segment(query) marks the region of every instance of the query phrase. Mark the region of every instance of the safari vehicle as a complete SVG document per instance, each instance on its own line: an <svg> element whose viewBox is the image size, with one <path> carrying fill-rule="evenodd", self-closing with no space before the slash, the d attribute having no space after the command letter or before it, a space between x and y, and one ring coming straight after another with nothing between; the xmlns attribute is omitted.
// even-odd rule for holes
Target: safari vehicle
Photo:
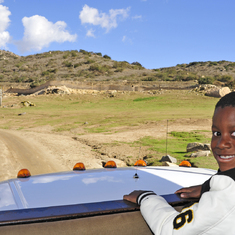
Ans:
<svg viewBox="0 0 235 235"><path fill-rule="evenodd" d="M201 184L215 173L213 170L188 167L149 167L140 161L133 167L117 168L114 161L109 161L103 169L86 170L82 163L75 164L73 171L32 176L30 176L30 172L26 169L20 171L17 178L8 180L0 183L0 234L35 234L66 235L77 234L152 234L140 213L137 205L123 200L123 195L128 194L134 190L152 190L158 194L163 196L171 205L178 207L187 202L178 198L176 194L172 194L179 188L194 185Z"/></svg>

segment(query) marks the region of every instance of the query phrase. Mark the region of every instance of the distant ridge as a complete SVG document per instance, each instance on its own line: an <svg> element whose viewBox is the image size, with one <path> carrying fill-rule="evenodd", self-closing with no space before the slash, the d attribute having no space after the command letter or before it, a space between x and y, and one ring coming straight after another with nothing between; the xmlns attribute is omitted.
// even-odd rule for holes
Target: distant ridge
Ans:
<svg viewBox="0 0 235 235"><path fill-rule="evenodd" d="M146 69L138 62L129 63L125 61L116 61L111 59L109 55L104 55L100 52L89 52L81 49L80 51L75 50L69 51L52 51L26 56L20 56L8 51L0 50L0 84L19 84L33 88L41 85L50 84L49 81L81 83L82 82L93 82L93 83L109 81L114 83L118 81L131 82L132 84L144 82L156 82L163 81L167 82L178 81L196 81L200 84L213 84L221 86L225 86L234 87L235 71L235 62L226 61L224 60L218 61L196 62L192 62L188 64L179 64L175 66L164 68Z"/></svg>

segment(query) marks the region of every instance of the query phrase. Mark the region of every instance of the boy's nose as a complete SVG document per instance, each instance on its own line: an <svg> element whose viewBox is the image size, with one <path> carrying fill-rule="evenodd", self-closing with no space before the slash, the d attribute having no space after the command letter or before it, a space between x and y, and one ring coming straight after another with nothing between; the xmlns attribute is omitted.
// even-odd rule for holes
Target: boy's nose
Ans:
<svg viewBox="0 0 235 235"><path fill-rule="evenodd" d="M221 137L217 144L217 147L222 149L225 148L230 148L231 146L231 138L225 136L221 136Z"/></svg>

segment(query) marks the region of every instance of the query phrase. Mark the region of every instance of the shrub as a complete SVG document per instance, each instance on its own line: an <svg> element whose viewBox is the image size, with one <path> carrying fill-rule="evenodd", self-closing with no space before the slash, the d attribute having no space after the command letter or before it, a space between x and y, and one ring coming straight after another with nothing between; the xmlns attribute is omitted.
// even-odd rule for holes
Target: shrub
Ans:
<svg viewBox="0 0 235 235"><path fill-rule="evenodd" d="M96 62L93 60L89 59L84 63L86 64L90 64Z"/></svg>
<svg viewBox="0 0 235 235"><path fill-rule="evenodd" d="M198 64L200 62L191 62L186 66L188 67L193 66Z"/></svg>
<svg viewBox="0 0 235 235"><path fill-rule="evenodd" d="M186 76L180 75L176 75L174 79L176 81L181 81L186 78L184 77Z"/></svg>
<svg viewBox="0 0 235 235"><path fill-rule="evenodd" d="M217 78L218 81L223 82L229 82L229 81L233 80L232 76L226 75L222 75L221 77Z"/></svg>
<svg viewBox="0 0 235 235"><path fill-rule="evenodd" d="M142 66L141 67L143 66L138 62L133 62L132 65Z"/></svg>
<svg viewBox="0 0 235 235"><path fill-rule="evenodd" d="M145 78L142 78L141 81L156 81L158 79L155 77L149 77Z"/></svg>
<svg viewBox="0 0 235 235"><path fill-rule="evenodd" d="M217 62L220 64L221 64L227 61L223 60L222 60Z"/></svg>
<svg viewBox="0 0 235 235"><path fill-rule="evenodd" d="M51 73L56 73L57 71L57 69L48 69L50 70L44 71L40 74L43 76L51 75L49 74Z"/></svg>
<svg viewBox="0 0 235 235"><path fill-rule="evenodd" d="M198 79L198 83L201 84L213 84L214 80L214 78L209 76L205 77L202 77Z"/></svg>
<svg viewBox="0 0 235 235"><path fill-rule="evenodd" d="M102 66L103 65L93 64L95 65L91 65L89 69L91 71L97 71L101 73L104 73L109 71L110 67L106 65Z"/></svg>
<svg viewBox="0 0 235 235"><path fill-rule="evenodd" d="M50 74L51 73L47 70L48 71L44 71L40 74L43 76L46 76Z"/></svg>
<svg viewBox="0 0 235 235"><path fill-rule="evenodd" d="M20 62L15 65L15 66L19 68L25 63L22 62Z"/></svg>
<svg viewBox="0 0 235 235"><path fill-rule="evenodd" d="M25 76L20 76L22 77L17 77L13 78L13 82L21 83L22 82L26 82L27 79L29 79Z"/></svg>
<svg viewBox="0 0 235 235"><path fill-rule="evenodd" d="M65 74L61 75L61 78L66 78L70 77L70 74Z"/></svg>
<svg viewBox="0 0 235 235"><path fill-rule="evenodd" d="M168 76L166 73L159 73L155 75L158 79L165 80L169 77Z"/></svg>
<svg viewBox="0 0 235 235"><path fill-rule="evenodd" d="M99 65L95 64L96 65L91 65L89 69L91 71L99 71Z"/></svg>
<svg viewBox="0 0 235 235"><path fill-rule="evenodd" d="M85 55L89 55L90 57L91 53L82 49L81 48L79 52Z"/></svg>
<svg viewBox="0 0 235 235"><path fill-rule="evenodd" d="M34 82L34 79L32 78L27 78L29 79L25 80L25 82L30 83Z"/></svg>
<svg viewBox="0 0 235 235"><path fill-rule="evenodd" d="M206 64L208 62L197 61L199 62L192 62L185 66L188 67L198 65L200 65L201 66Z"/></svg>
<svg viewBox="0 0 235 235"><path fill-rule="evenodd" d="M104 55L103 58L110 59L111 59L111 57L107 55Z"/></svg>
<svg viewBox="0 0 235 235"><path fill-rule="evenodd" d="M192 74L182 79L184 81L186 81L197 80L197 76L196 75L192 75Z"/></svg>
<svg viewBox="0 0 235 235"><path fill-rule="evenodd" d="M230 81L225 84L231 89L234 89L235 87L235 80L230 80Z"/></svg>
<svg viewBox="0 0 235 235"><path fill-rule="evenodd" d="M118 68L113 72L123 72L124 69L122 68Z"/></svg>
<svg viewBox="0 0 235 235"><path fill-rule="evenodd" d="M97 54L95 55L102 56L102 53L99 52L94 54Z"/></svg>
<svg viewBox="0 0 235 235"><path fill-rule="evenodd" d="M213 85L220 86L224 86L224 83L217 80L216 79L213 83Z"/></svg>
<svg viewBox="0 0 235 235"><path fill-rule="evenodd" d="M80 77L84 76L88 73L86 72L88 71L80 70L77 72L77 76Z"/></svg>
<svg viewBox="0 0 235 235"><path fill-rule="evenodd" d="M72 67L73 66L71 62L67 61L65 61L61 64L63 64L67 67Z"/></svg>
<svg viewBox="0 0 235 235"><path fill-rule="evenodd" d="M77 51L72 51L71 54L72 57L76 57L77 55Z"/></svg>
<svg viewBox="0 0 235 235"><path fill-rule="evenodd" d="M32 88L34 88L40 85L41 83L39 81L35 81L31 83L30 86Z"/></svg>
<svg viewBox="0 0 235 235"><path fill-rule="evenodd" d="M78 67L82 65L82 63L75 63L74 66L74 68Z"/></svg>
<svg viewBox="0 0 235 235"><path fill-rule="evenodd" d="M186 67L186 64L178 64L175 66L180 67Z"/></svg>
<svg viewBox="0 0 235 235"><path fill-rule="evenodd" d="M126 68L130 67L129 63L125 61L119 61L121 62L115 61L114 60L113 67L114 68Z"/></svg>
<svg viewBox="0 0 235 235"><path fill-rule="evenodd" d="M211 60L208 65L209 66L217 65L219 63L215 62L211 62Z"/></svg>
<svg viewBox="0 0 235 235"><path fill-rule="evenodd" d="M140 69L138 70L143 69L145 68L138 62L133 62L132 65L134 65L136 69Z"/></svg>

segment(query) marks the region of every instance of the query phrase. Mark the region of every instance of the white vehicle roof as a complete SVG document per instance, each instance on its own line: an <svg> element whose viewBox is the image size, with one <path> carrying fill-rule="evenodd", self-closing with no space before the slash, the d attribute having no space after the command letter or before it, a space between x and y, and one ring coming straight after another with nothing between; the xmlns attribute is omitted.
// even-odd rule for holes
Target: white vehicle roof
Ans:
<svg viewBox="0 0 235 235"><path fill-rule="evenodd" d="M217 172L216 171L207 169L179 167L127 167L125 168L109 168L92 170L78 171L74 171L33 176L26 178L20 178L4 181L0 183L0 211L57 206L78 204L118 200L122 200L124 194L128 194L134 190L152 190L159 195L169 194L174 193L178 188L201 184Z"/></svg>

